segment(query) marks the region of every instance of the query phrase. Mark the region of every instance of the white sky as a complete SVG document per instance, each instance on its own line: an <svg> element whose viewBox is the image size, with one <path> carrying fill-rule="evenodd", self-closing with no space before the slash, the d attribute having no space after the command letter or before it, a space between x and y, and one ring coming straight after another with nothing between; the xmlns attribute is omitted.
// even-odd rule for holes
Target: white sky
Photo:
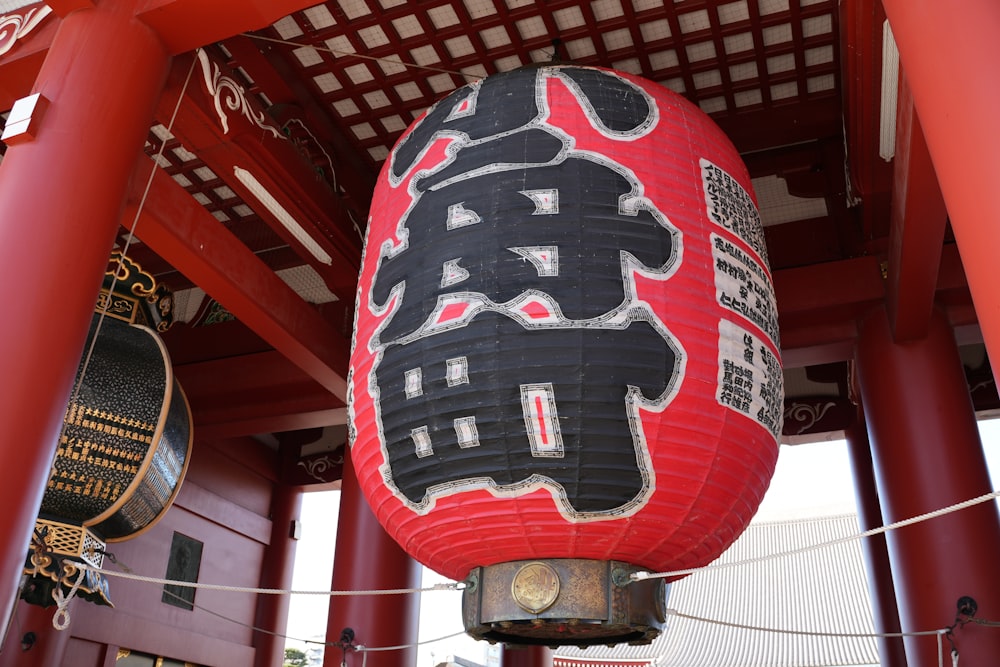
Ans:
<svg viewBox="0 0 1000 667"><path fill-rule="evenodd" d="M782 446L775 474L755 520L771 521L851 513L855 511L854 493L846 442L838 440L794 446ZM332 575L332 566L340 491L305 494L302 513L303 533L297 549L293 588L297 590L317 590L329 585ZM424 593L421 608L419 639L423 642L459 633L459 637L419 646L417 667L433 667L452 654L486 665L487 642L476 642L463 633L461 618L461 593L457 591L433 591ZM324 635L329 598L323 596L292 596L287 635L297 638L320 638ZM995 481L1000 477L1000 420L979 422L986 457ZM422 588L448 580L425 568ZM304 647L290 640L289 645ZM363 645L363 637L356 640Z"/></svg>

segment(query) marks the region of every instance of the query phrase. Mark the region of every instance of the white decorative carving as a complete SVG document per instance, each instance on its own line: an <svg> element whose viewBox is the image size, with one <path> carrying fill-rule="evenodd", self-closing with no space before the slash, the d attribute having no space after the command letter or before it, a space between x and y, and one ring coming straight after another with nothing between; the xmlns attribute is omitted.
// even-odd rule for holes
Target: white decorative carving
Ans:
<svg viewBox="0 0 1000 667"><path fill-rule="evenodd" d="M230 111L237 111L258 127L270 133L276 138L285 138L279 129L266 123L264 113L253 109L246 97L246 91L241 85L231 78L222 75L218 65L210 62L207 53L202 49L197 49L197 56L201 64L205 84L208 91L213 97L216 111L225 134L229 133L228 118L223 108L223 102Z"/></svg>
<svg viewBox="0 0 1000 667"><path fill-rule="evenodd" d="M52 11L50 7L44 5L34 7L21 14L14 14L0 15L0 56L11 50L17 41L29 33L47 17Z"/></svg>
<svg viewBox="0 0 1000 667"><path fill-rule="evenodd" d="M320 457L310 459L307 461L298 461L297 465L301 466L306 470L307 474L320 482L325 482L332 481L326 479L323 474L327 471L343 464L344 462L343 456L333 457L325 455Z"/></svg>
<svg viewBox="0 0 1000 667"><path fill-rule="evenodd" d="M797 424L801 424L800 428L797 430L796 435L804 433L824 417L827 412L836 405L833 401L829 401L821 404L814 404L794 403L785 410L784 416L786 420L792 420Z"/></svg>

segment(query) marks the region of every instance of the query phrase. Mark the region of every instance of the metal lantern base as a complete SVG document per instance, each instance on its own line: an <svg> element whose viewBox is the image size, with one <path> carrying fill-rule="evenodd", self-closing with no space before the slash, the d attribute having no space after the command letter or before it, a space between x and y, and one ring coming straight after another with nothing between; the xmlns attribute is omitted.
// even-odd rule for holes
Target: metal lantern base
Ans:
<svg viewBox="0 0 1000 667"><path fill-rule="evenodd" d="M628 576L640 569L624 562L577 559L545 559L507 562L473 569L468 576L463 598L463 618L466 632L477 640L530 645L581 645L648 644L659 635L664 626L668 586L660 578L633 582Z"/></svg>
<svg viewBox="0 0 1000 667"><path fill-rule="evenodd" d="M86 527L67 523L37 518L34 533L25 562L20 597L30 604L47 607L58 603L59 596L69 596L71 590L79 597L97 604L111 606L107 582L101 574L92 570L81 572L80 563L98 568L102 567L106 544Z"/></svg>

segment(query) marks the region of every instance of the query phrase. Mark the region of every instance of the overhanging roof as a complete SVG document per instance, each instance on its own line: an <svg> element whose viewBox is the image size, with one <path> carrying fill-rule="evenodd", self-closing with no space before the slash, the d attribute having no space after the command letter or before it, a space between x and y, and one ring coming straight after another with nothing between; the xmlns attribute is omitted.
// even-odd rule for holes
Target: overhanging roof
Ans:
<svg viewBox="0 0 1000 667"><path fill-rule="evenodd" d="M547 0L425 0L331 0L291 14L268 27L227 37L196 52L174 39L178 54L137 172L129 211L142 210L131 255L177 291L187 323L165 337L192 403L198 432L220 437L312 429L343 419L343 388L362 233L376 175L394 140L434 101L472 78L554 59L633 72L680 92L710 115L731 137L750 169L762 212L778 300L789 399L836 400L843 419L851 417L844 364L852 356L859 315L887 303L899 333L918 336L934 304L945 308L963 342L977 342L976 318L922 138L904 87L893 111L892 45L880 4L873 0ZM0 52L0 111L27 93L68 2L44 17L44 4L5 4ZM843 427L839 423L813 423L800 434ZM148 195L141 190L151 169L157 172ZM207 237L215 254L196 251ZM241 377L240 387L217 378ZM236 321L203 326L232 315Z"/></svg>

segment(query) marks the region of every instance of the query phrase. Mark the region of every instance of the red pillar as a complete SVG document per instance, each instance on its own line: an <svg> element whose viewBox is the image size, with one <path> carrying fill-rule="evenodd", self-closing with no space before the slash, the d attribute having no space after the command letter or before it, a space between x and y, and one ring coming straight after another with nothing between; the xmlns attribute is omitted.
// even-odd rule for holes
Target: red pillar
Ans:
<svg viewBox="0 0 1000 667"><path fill-rule="evenodd" d="M6 285L0 339L0 469L6 472L0 490L0 625L9 618L25 553L55 451L58 436L96 298L123 208L128 178L149 130L157 97L164 83L170 61L155 33L132 17L135 2L107 1L72 13L63 20L33 88L51 102L32 139L9 147L0 170L0 275Z"/></svg>
<svg viewBox="0 0 1000 667"><path fill-rule="evenodd" d="M362 495L350 456L350 448L346 448L332 585L332 590L375 590L419 588L421 579L420 565L408 555L391 539L378 522ZM354 644L372 648L408 645L413 647L394 651L373 651L364 656L349 652L346 659L351 667L393 667L415 664L420 594L337 596L331 598L326 642L337 642L343 629L350 626L355 632ZM324 661L325 667L341 667L341 650L327 645Z"/></svg>
<svg viewBox="0 0 1000 667"><path fill-rule="evenodd" d="M553 655L551 649L545 646L517 646L504 644L503 648L501 662L501 667L553 667Z"/></svg>
<svg viewBox="0 0 1000 667"><path fill-rule="evenodd" d="M871 597L875 631L880 634L894 634L900 632L900 622L885 535L875 535L864 540L862 544L869 590ZM859 416L845 432L851 464L859 523L861 531L868 531L884 525L875 479L871 451L864 420ZM907 667L903 642L900 637L883 637L878 640L880 667Z"/></svg>
<svg viewBox="0 0 1000 667"><path fill-rule="evenodd" d="M867 423L884 522L891 523L945 507L992 491L973 410L953 333L943 315L935 311L924 339L894 344L885 311L877 311L862 323L856 354L858 377ZM902 629L906 632L934 630L952 625L956 615L956 602L964 594L977 599L980 619L1000 620L1000 520L994 503L986 503L888 533L887 539ZM1000 631L970 623L954 633L963 666L992 665L1000 653ZM934 637L907 638L904 643L909 667L937 667L937 643Z"/></svg>
<svg viewBox="0 0 1000 667"><path fill-rule="evenodd" d="M996 374L1000 357L1000 294L995 269L1000 243L1000 227L992 216L984 215L983 202L992 199L1000 173L1000 127L997 123L997 111L1000 107L1000 86L996 85L996 63L1000 62L1000 4L993 0L964 0L958 5L937 0L883 0L913 99L944 198L987 347Z"/></svg>
<svg viewBox="0 0 1000 667"><path fill-rule="evenodd" d="M59 667L62 663L65 650L71 634L70 629L56 630L51 622L57 609L54 605L46 608L19 601L16 606L13 622L5 642L0 649L0 667ZM68 605L71 616L79 608L75 600ZM30 632L33 643L29 643L24 640Z"/></svg>
<svg viewBox="0 0 1000 667"><path fill-rule="evenodd" d="M270 542L265 555L259 587L286 590L291 589L297 540L292 535L293 522L300 517L302 502L302 488L276 483L271 504L271 516L272 526ZM288 595L262 595L258 598L256 626L268 632L255 632L254 643L256 648L255 667L272 667L283 663L285 641L283 635L287 627L290 599Z"/></svg>

